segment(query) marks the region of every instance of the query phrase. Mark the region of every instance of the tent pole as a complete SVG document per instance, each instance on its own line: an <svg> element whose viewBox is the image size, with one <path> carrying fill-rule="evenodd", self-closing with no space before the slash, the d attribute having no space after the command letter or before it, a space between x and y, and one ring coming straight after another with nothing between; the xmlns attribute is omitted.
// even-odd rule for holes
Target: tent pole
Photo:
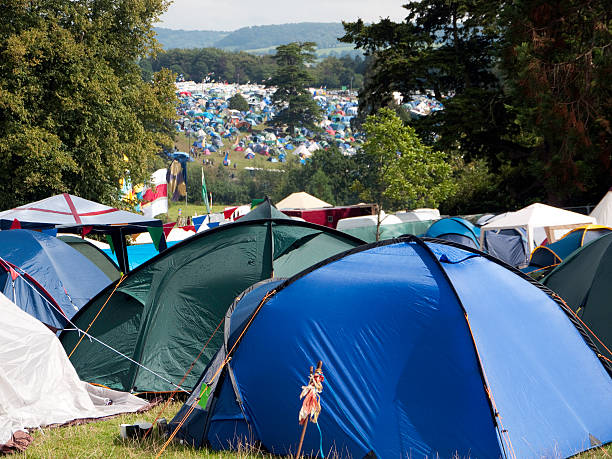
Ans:
<svg viewBox="0 0 612 459"><path fill-rule="evenodd" d="M115 251L121 272L125 274L129 273L129 265L125 237L124 239L122 228L118 228L118 230L112 232L111 235L112 240L115 247Z"/></svg>
<svg viewBox="0 0 612 459"><path fill-rule="evenodd" d="M274 240L273 231L272 227L273 223L271 220L268 223L268 227L270 243L271 251L271 278L274 278Z"/></svg>

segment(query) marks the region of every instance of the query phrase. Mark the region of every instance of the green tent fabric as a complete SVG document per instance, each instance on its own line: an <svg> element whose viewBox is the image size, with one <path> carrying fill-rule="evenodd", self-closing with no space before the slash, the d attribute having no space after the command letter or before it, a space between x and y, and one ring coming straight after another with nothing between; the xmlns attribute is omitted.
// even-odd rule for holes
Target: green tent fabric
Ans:
<svg viewBox="0 0 612 459"><path fill-rule="evenodd" d="M103 309L116 284L111 285L88 303L72 321L83 331L94 321L89 334L146 367L142 368L96 341L84 338L70 358L82 380L102 384L114 389L138 392L152 391L157 392L173 390L183 377L219 324L236 296L253 284L272 277L289 277L328 257L363 244L361 240L332 229L304 222L291 220L266 201L237 222L203 232L173 246L132 271L119 285ZM181 387L189 391L222 344L223 330L219 328ZM60 338L69 355L81 337L77 331L65 331Z"/></svg>
<svg viewBox="0 0 612 459"><path fill-rule="evenodd" d="M419 236L423 236L434 222L435 221L414 221L380 226L380 240L389 239L409 234ZM346 233L361 239L369 243L376 242L376 225L371 226L361 227L342 230Z"/></svg>
<svg viewBox="0 0 612 459"><path fill-rule="evenodd" d="M597 239L577 250L568 257L562 263L543 279L542 283L561 296L592 332L591 336L594 343L605 358L612 359L612 305L612 232Z"/></svg>
<svg viewBox="0 0 612 459"><path fill-rule="evenodd" d="M97 247L86 240L82 238L68 235L61 235L57 237L77 250L91 261L109 278L110 282L113 282L119 279L121 275L119 268L110 257Z"/></svg>

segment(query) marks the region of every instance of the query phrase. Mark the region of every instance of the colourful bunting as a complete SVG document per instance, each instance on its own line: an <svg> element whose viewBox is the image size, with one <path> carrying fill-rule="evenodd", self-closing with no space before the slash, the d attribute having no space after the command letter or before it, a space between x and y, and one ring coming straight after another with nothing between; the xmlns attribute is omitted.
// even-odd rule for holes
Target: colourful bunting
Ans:
<svg viewBox="0 0 612 459"><path fill-rule="evenodd" d="M90 233L92 231L93 227L94 226L83 226L82 229L82 239L84 239L86 235Z"/></svg>
<svg viewBox="0 0 612 459"><path fill-rule="evenodd" d="M160 245L162 237L164 234L164 228L158 226L154 227L150 226L147 229L150 235L154 245L157 251L160 251Z"/></svg>
<svg viewBox="0 0 612 459"><path fill-rule="evenodd" d="M255 208L256 207L265 201L265 197L264 199L253 199L251 205L251 209Z"/></svg>
<svg viewBox="0 0 612 459"><path fill-rule="evenodd" d="M237 208L239 207L237 206L233 207L231 207L226 209L223 211L224 217L225 219L229 219Z"/></svg>
<svg viewBox="0 0 612 459"><path fill-rule="evenodd" d="M172 223L167 223L163 225L163 232L166 238L168 238L168 236L171 231L176 224L176 222L170 222Z"/></svg>
<svg viewBox="0 0 612 459"><path fill-rule="evenodd" d="M109 243L110 249L112 254L115 254L115 250L113 242L111 235L107 234L106 233L105 237L107 241L108 245Z"/></svg>

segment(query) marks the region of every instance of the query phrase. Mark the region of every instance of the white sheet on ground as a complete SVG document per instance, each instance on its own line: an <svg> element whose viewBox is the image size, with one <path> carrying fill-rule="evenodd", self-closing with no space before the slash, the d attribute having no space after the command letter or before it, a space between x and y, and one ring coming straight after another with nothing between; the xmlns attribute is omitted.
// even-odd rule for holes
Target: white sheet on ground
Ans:
<svg viewBox="0 0 612 459"><path fill-rule="evenodd" d="M80 380L57 337L43 324L22 310L0 293L0 445L6 443L15 432L29 428L65 423L79 419L98 418L126 412L134 412L145 406L147 402L130 394L94 386Z"/></svg>

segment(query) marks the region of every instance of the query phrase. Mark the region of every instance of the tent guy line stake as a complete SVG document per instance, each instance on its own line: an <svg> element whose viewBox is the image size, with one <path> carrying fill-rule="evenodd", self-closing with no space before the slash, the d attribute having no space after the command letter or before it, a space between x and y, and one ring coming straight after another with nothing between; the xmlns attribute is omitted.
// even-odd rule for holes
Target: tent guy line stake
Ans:
<svg viewBox="0 0 612 459"><path fill-rule="evenodd" d="M46 298L20 273L16 271L24 282L28 285L45 301L55 310L61 314L65 318L68 323L74 327L74 329L65 329L65 331L77 331L82 333L90 339L99 343L113 352L125 358L129 361L149 372L181 391L189 394L189 392L176 384L170 381L148 368L132 359L126 355L115 349L86 332L77 327L72 321L65 316L65 314Z"/></svg>
<svg viewBox="0 0 612 459"><path fill-rule="evenodd" d="M176 389L188 394L191 393L178 385L160 375L159 374L143 365L105 343L93 336L80 329L70 322L76 329L65 329L65 331L76 331L82 333L90 339L95 341L113 352L126 359L132 363L156 376L165 382L175 387Z"/></svg>
<svg viewBox="0 0 612 459"><path fill-rule="evenodd" d="M231 355L248 329L265 302L277 292L274 288L272 291L268 292L260 302L247 323L238 337L235 341L231 349L227 352L226 357L210 379L208 383L204 383L211 388L214 381L231 359ZM156 456L155 459L159 459L167 447L178 432L184 423L194 410L201 397L198 397L169 437Z"/></svg>
<svg viewBox="0 0 612 459"><path fill-rule="evenodd" d="M97 319L119 286L123 281L127 277L122 272L121 277L115 286L113 290L103 305L98 312L85 331L85 333L89 332L94 323ZM83 335L79 340L72 350L68 356L69 359L77 349L85 335Z"/></svg>
<svg viewBox="0 0 612 459"><path fill-rule="evenodd" d="M179 383L179 387L184 382L187 377L194 367L196 362L197 362L220 327L225 321L225 315L219 323L205 344L196 358L192 363L187 371ZM160 412L156 417L152 424L152 428L148 429L143 438L143 440L147 438L148 435L156 424L159 419L166 410L177 391L176 388L171 394Z"/></svg>

